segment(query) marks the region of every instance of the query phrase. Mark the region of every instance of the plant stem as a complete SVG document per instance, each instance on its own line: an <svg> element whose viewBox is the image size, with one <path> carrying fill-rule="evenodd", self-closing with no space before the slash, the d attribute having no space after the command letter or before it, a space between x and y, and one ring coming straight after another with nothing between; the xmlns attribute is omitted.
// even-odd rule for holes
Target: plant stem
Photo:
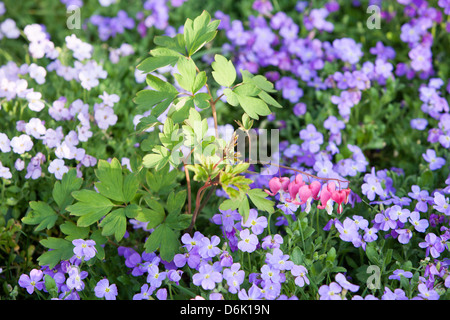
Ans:
<svg viewBox="0 0 450 320"><path fill-rule="evenodd" d="M184 164L184 169L186 177L187 184L188 200L188 214L191 214L191 189L190 176L185 162L183 162Z"/></svg>

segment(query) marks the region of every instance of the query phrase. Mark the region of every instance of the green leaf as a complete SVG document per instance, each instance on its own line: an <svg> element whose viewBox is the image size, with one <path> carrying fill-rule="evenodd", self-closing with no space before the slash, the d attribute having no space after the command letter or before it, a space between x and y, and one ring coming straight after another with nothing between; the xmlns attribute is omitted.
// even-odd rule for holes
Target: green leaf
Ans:
<svg viewBox="0 0 450 320"><path fill-rule="evenodd" d="M299 247L295 247L292 252L291 257L291 261L295 263L293 264L299 265L303 265L304 261L303 262L303 257L304 255L302 251Z"/></svg>
<svg viewBox="0 0 450 320"><path fill-rule="evenodd" d="M52 195L60 210L64 212L67 206L73 203L73 199L71 195L72 192L80 189L83 181L81 178L77 178L76 169L72 169L65 174L63 176L61 181L56 181L54 186Z"/></svg>
<svg viewBox="0 0 450 320"><path fill-rule="evenodd" d="M52 249L42 254L37 260L41 266L48 265L50 269L53 269L60 261L64 260L68 260L74 255L73 251L74 247L72 243L64 239L57 238L53 237L49 237L49 238L41 240L40 242L43 246L47 248Z"/></svg>
<svg viewBox="0 0 450 320"><path fill-rule="evenodd" d="M29 204L31 209L32 209L22 220L23 223L31 225L39 225L35 229L35 231L40 231L44 229L51 229L55 224L58 218L58 216L54 210L45 202L41 201L37 202L32 200Z"/></svg>
<svg viewBox="0 0 450 320"><path fill-rule="evenodd" d="M266 116L271 114L272 112L264 101L258 98L253 98L255 97L237 95L237 100L238 98L239 103L245 112L252 118L258 120L260 115L261 116Z"/></svg>
<svg viewBox="0 0 450 320"><path fill-rule="evenodd" d="M95 247L97 249L97 253L96 256L100 261L104 259L105 259L105 255L104 246L102 246L108 242L107 238L101 235L102 230L98 229L99 230L94 231L91 236L90 239L94 240L96 244Z"/></svg>
<svg viewBox="0 0 450 320"><path fill-rule="evenodd" d="M194 94L204 87L207 81L207 78L206 73L204 70L196 75L194 82L192 86L192 91L190 91Z"/></svg>
<svg viewBox="0 0 450 320"><path fill-rule="evenodd" d="M185 214L169 213L165 220L165 224L170 228L174 230L183 230L189 227L190 224L192 220L192 215L188 214Z"/></svg>
<svg viewBox="0 0 450 320"><path fill-rule="evenodd" d="M102 229L102 235L105 236L114 235L116 240L119 241L122 239L125 234L127 225L127 221L124 208L120 208L115 210L110 213L103 219L99 225Z"/></svg>
<svg viewBox="0 0 450 320"><path fill-rule="evenodd" d="M177 64L177 68L180 73L175 73L174 76L180 86L187 91L193 92L193 89L196 76L196 67L194 62L192 59L184 57L180 57Z"/></svg>
<svg viewBox="0 0 450 320"><path fill-rule="evenodd" d="M254 205L260 210L265 211L269 213L273 213L274 211L274 202L265 198L269 195L261 189L251 189L247 193Z"/></svg>
<svg viewBox="0 0 450 320"><path fill-rule="evenodd" d="M239 203L230 199L227 199L222 202L219 207L222 211L232 210L236 210L238 208L239 204Z"/></svg>
<svg viewBox="0 0 450 320"><path fill-rule="evenodd" d="M178 252L180 244L178 238L177 234L169 227L165 224L161 224L151 233L144 245L146 252L153 252L159 249L161 259L165 261L172 261L174 255Z"/></svg>
<svg viewBox="0 0 450 320"><path fill-rule="evenodd" d="M182 97L175 103L169 111L168 116L169 117L176 123L180 123L184 121L185 121L188 116L191 109L194 108L194 102L192 97Z"/></svg>
<svg viewBox="0 0 450 320"><path fill-rule="evenodd" d="M152 151L156 153L150 154L149 154L143 157L143 163L144 167L149 168L155 168L155 170L159 170L165 167L165 166L169 160L170 156L170 154L168 150L161 146L156 146Z"/></svg>
<svg viewBox="0 0 450 320"><path fill-rule="evenodd" d="M236 71L234 66L232 62L228 60L222 55L216 54L215 56L215 60L212 64L213 71L212 73L213 77L218 84L225 87L231 87L234 83L236 79Z"/></svg>
<svg viewBox="0 0 450 320"><path fill-rule="evenodd" d="M172 192L170 193L168 198L167 201L167 205L166 207L168 212L177 214L180 213L185 203L186 199L186 190L183 190L176 193Z"/></svg>
<svg viewBox="0 0 450 320"><path fill-rule="evenodd" d="M72 193L73 197L80 202L78 202L66 208L72 214L70 215L80 216L76 224L81 227L86 227L98 221L104 216L109 213L114 205L109 199L98 193L94 191L90 190L82 190L80 191L76 191Z"/></svg>
<svg viewBox="0 0 450 320"><path fill-rule="evenodd" d="M140 207L136 204L130 204L124 208L125 212L125 214L128 218L132 219L136 218L141 211L142 211L141 207Z"/></svg>
<svg viewBox="0 0 450 320"><path fill-rule="evenodd" d="M209 107L210 105L209 101L210 99L210 95L207 93L197 93L194 97L194 103L197 107L201 109L205 109Z"/></svg>
<svg viewBox="0 0 450 320"><path fill-rule="evenodd" d="M154 39L154 43L159 46L165 47L173 50L183 55L187 54L186 53L185 43L183 34L177 34L177 35L173 37L165 36L155 36Z"/></svg>
<svg viewBox="0 0 450 320"><path fill-rule="evenodd" d="M136 217L136 221L137 220L141 222L148 222L147 227L148 229L152 229L156 227L162 223L164 221L165 217L165 213L159 211L153 210L146 208L142 208L142 210L140 211Z"/></svg>
<svg viewBox="0 0 450 320"><path fill-rule="evenodd" d="M84 239L88 237L89 233L89 228L87 227L80 227L78 226L74 223L70 221L67 221L60 225L60 230L66 235L65 239L71 241L75 240L76 239Z"/></svg>
<svg viewBox="0 0 450 320"><path fill-rule="evenodd" d="M111 159L111 163L105 160L99 160L97 170L96 168L95 173L100 182L96 182L95 185L100 193L104 196L110 199L121 202L126 202L124 197L123 188L123 181L122 168L118 158Z"/></svg>
<svg viewBox="0 0 450 320"><path fill-rule="evenodd" d="M243 196L239 202L238 210L239 214L243 217L243 221L247 221L249 216L249 213L250 209L248 200L247 196Z"/></svg>
<svg viewBox="0 0 450 320"><path fill-rule="evenodd" d="M279 108L283 108L282 105L266 92L265 91L261 91L258 95L261 99L269 105Z"/></svg>
<svg viewBox="0 0 450 320"><path fill-rule="evenodd" d="M123 192L124 202L126 203L131 202L134 198L138 190L139 186L139 182L138 175L135 173L129 173L125 178L123 184Z"/></svg>
<svg viewBox="0 0 450 320"><path fill-rule="evenodd" d="M266 92L271 92L271 93L275 92L273 84L269 81L264 76L260 75L253 76L249 71L245 70L241 70L241 73L243 78L243 82L245 83L249 83Z"/></svg>
<svg viewBox="0 0 450 320"><path fill-rule="evenodd" d="M155 70L165 66L170 65L174 66L180 56L179 53L167 48L163 48L159 47L150 51L151 56L142 61L136 68L145 73L149 73L155 71Z"/></svg>
<svg viewBox="0 0 450 320"><path fill-rule="evenodd" d="M184 38L188 56L192 55L204 46L205 44L213 39L217 33L217 28L220 22L219 20L213 21L211 23L211 18L208 12L203 11L203 13L192 21L191 19L187 19L184 25Z"/></svg>
<svg viewBox="0 0 450 320"><path fill-rule="evenodd" d="M146 80L148 85L155 90L151 90L147 89L139 91L133 101L138 105L138 111L143 111L152 110L151 113L154 117L159 117L169 106L178 94L177 90L174 86L151 74L148 74Z"/></svg>
<svg viewBox="0 0 450 320"><path fill-rule="evenodd" d="M149 115L149 116L141 118L136 126L136 132L140 133L141 132L161 124L158 119L154 116L153 115Z"/></svg>
<svg viewBox="0 0 450 320"><path fill-rule="evenodd" d="M56 285L56 281L50 275L46 274L45 273L44 280L45 288L52 298L57 298L58 296L58 289Z"/></svg>

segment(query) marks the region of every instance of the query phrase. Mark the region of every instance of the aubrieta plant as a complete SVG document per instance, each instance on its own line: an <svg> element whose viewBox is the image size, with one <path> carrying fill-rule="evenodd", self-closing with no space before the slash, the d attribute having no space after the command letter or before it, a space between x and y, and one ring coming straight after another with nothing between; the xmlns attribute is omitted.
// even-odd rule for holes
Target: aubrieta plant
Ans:
<svg viewBox="0 0 450 320"><path fill-rule="evenodd" d="M223 11L217 11L215 1L200 3L182 0L100 1L62 0L50 8L81 8L84 17L79 29L57 33L45 14L40 24L21 19L9 1L0 2L0 58L8 62L0 67L0 114L3 120L0 132L0 275L2 299L113 300L444 300L450 299L449 241L450 183L448 164L450 137L448 58L443 54L448 46L450 2L417 0L377 1L295 1L245 0L240 3L224 0ZM21 12L36 12L38 5L24 2ZM380 9L369 17L367 7Z"/></svg>

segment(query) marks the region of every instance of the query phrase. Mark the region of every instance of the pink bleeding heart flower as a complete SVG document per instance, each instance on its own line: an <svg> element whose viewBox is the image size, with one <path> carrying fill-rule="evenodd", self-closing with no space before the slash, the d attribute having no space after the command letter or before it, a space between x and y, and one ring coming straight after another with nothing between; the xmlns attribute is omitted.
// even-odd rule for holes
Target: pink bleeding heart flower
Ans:
<svg viewBox="0 0 450 320"><path fill-rule="evenodd" d="M338 202L338 208L337 212L339 215L342 211L342 203L348 201L348 194L346 190L337 190L339 191L334 191L332 194L332 198L337 204Z"/></svg>
<svg viewBox="0 0 450 320"><path fill-rule="evenodd" d="M288 191L290 195L290 199L286 199L287 202L291 202L295 201L298 191L301 186L302 185L298 184L294 181L292 183L291 181L289 185L288 186Z"/></svg>
<svg viewBox="0 0 450 320"><path fill-rule="evenodd" d="M287 177L283 177L279 180L281 180L281 186L282 190L286 192L288 191L288 187L290 183L290 179Z"/></svg>
<svg viewBox="0 0 450 320"><path fill-rule="evenodd" d="M282 183L280 179L281 178L275 177L269 181L269 187L270 191L266 189L265 192L270 195L273 196L275 196L279 191L282 187Z"/></svg>
<svg viewBox="0 0 450 320"><path fill-rule="evenodd" d="M297 198L293 201L292 202L293 204L300 205L305 204L312 195L312 193L308 185L303 185L298 189L298 193L297 194L298 198L296 197ZM296 200L299 199L300 201L300 202Z"/></svg>
<svg viewBox="0 0 450 320"><path fill-rule="evenodd" d="M312 196L314 200L318 200L318 194L322 186L320 182L316 181L314 181L309 185L310 191L311 189Z"/></svg>

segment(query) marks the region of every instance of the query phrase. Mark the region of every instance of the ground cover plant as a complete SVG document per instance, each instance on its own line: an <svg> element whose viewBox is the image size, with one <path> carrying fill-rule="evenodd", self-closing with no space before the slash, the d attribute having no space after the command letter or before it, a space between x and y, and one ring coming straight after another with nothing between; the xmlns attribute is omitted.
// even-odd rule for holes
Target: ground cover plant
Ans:
<svg viewBox="0 0 450 320"><path fill-rule="evenodd" d="M450 1L401 0L393 1L312 1L262 0L227 1L161 0L132 1L112 0L9 1L0 1L0 138L0 299L5 300L191 300L446 300L450 298L449 256L450 174L448 165L450 142L449 94Z"/></svg>

